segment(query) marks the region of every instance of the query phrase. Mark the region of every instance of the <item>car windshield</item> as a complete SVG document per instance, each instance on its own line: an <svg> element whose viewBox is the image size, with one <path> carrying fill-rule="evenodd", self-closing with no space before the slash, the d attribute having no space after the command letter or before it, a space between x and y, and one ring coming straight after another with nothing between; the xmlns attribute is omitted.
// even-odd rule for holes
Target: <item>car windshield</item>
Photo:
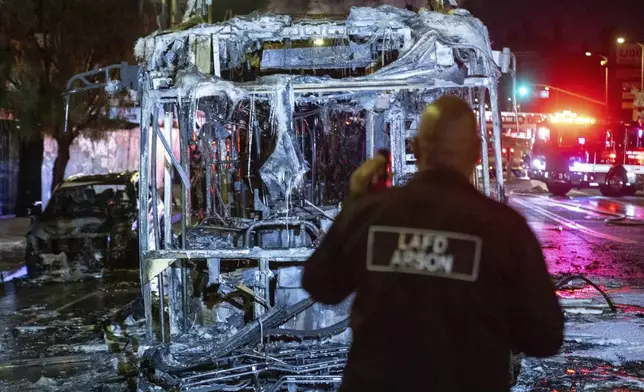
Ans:
<svg viewBox="0 0 644 392"><path fill-rule="evenodd" d="M113 184L98 182L88 182L86 183L64 183L55 191L44 213L45 216L50 218L59 217L73 218L78 217L106 217L110 208L129 208L133 206L134 200L128 190L127 184Z"/></svg>

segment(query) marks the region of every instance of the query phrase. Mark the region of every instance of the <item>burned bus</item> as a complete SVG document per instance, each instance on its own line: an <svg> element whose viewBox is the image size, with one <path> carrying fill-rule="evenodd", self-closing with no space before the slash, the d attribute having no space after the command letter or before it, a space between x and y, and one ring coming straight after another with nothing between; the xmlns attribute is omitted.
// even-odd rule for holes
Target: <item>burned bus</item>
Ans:
<svg viewBox="0 0 644 392"><path fill-rule="evenodd" d="M403 184L415 171L413 152L406 148L425 106L446 93L463 97L482 112L481 135L486 134L484 101L491 101L494 127L494 149L501 166L501 132L497 93L498 79L509 63L510 51L492 52L486 27L463 9L450 14L422 11L418 13L388 6L352 8L347 19L303 18L269 14L234 18L223 23L159 33L141 39L135 47L143 72L141 82L141 204L163 198L166 218L180 214L181 223L163 225L141 213L140 242L141 276L148 337L152 343L141 366L140 390L242 390L248 388L275 391L306 384L319 391L337 388L348 353L350 299L335 307L313 302L301 285L302 267L341 208L351 170L383 148L391 151L394 185ZM172 203L171 185L158 194L159 183L171 184L173 174L181 179L180 203ZM503 198L503 178L497 180L494 193L487 175L480 182L481 192ZM157 144L164 145L166 168L162 178L157 178ZM172 121L179 121L180 156L172 154ZM487 152L488 139L483 137L481 150Z"/></svg>

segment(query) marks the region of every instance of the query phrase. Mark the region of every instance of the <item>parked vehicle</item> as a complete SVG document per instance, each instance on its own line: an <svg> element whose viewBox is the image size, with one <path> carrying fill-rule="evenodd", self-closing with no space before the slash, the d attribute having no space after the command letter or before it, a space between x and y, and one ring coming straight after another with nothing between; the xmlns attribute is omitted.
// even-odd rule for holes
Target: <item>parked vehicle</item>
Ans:
<svg viewBox="0 0 644 392"><path fill-rule="evenodd" d="M96 271L106 268L138 268L138 172L126 172L118 174L107 174L71 177L56 187L44 211L37 209L32 210L32 221L30 229L26 236L26 261L29 277L33 278L45 273L51 273L70 270L83 272Z"/></svg>

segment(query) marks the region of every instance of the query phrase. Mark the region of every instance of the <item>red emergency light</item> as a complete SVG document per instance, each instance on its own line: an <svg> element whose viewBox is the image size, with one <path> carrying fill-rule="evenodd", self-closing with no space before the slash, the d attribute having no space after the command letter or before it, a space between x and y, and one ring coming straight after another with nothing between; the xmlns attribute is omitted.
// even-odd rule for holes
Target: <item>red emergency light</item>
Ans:
<svg viewBox="0 0 644 392"><path fill-rule="evenodd" d="M641 161L643 161L644 159L644 151L626 151L628 158L635 159Z"/></svg>

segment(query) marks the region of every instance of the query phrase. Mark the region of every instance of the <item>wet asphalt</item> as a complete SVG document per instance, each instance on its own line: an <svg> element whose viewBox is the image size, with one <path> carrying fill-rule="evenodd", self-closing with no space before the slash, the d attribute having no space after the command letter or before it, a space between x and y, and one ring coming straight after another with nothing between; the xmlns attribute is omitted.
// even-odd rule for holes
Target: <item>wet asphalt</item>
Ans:
<svg viewBox="0 0 644 392"><path fill-rule="evenodd" d="M644 391L644 194L625 198L605 198L595 190L573 191L566 197L555 197L537 192L530 192L530 182L520 183L510 186L510 205L524 215L542 243L549 270L556 278L581 275L589 279L610 296L617 309L612 313L600 293L583 281L574 281L558 291L567 310L566 340L560 355L546 359L525 358L516 391ZM0 287L0 391L34 390L51 391L89 390L99 384L110 390L125 390L125 382L114 382L119 354L108 352L102 332L97 326L115 310L132 301L138 294L135 273L108 279L87 278L84 282L64 283L38 283L16 280ZM10 254L3 253L4 263L19 262L22 253L14 251Z"/></svg>

